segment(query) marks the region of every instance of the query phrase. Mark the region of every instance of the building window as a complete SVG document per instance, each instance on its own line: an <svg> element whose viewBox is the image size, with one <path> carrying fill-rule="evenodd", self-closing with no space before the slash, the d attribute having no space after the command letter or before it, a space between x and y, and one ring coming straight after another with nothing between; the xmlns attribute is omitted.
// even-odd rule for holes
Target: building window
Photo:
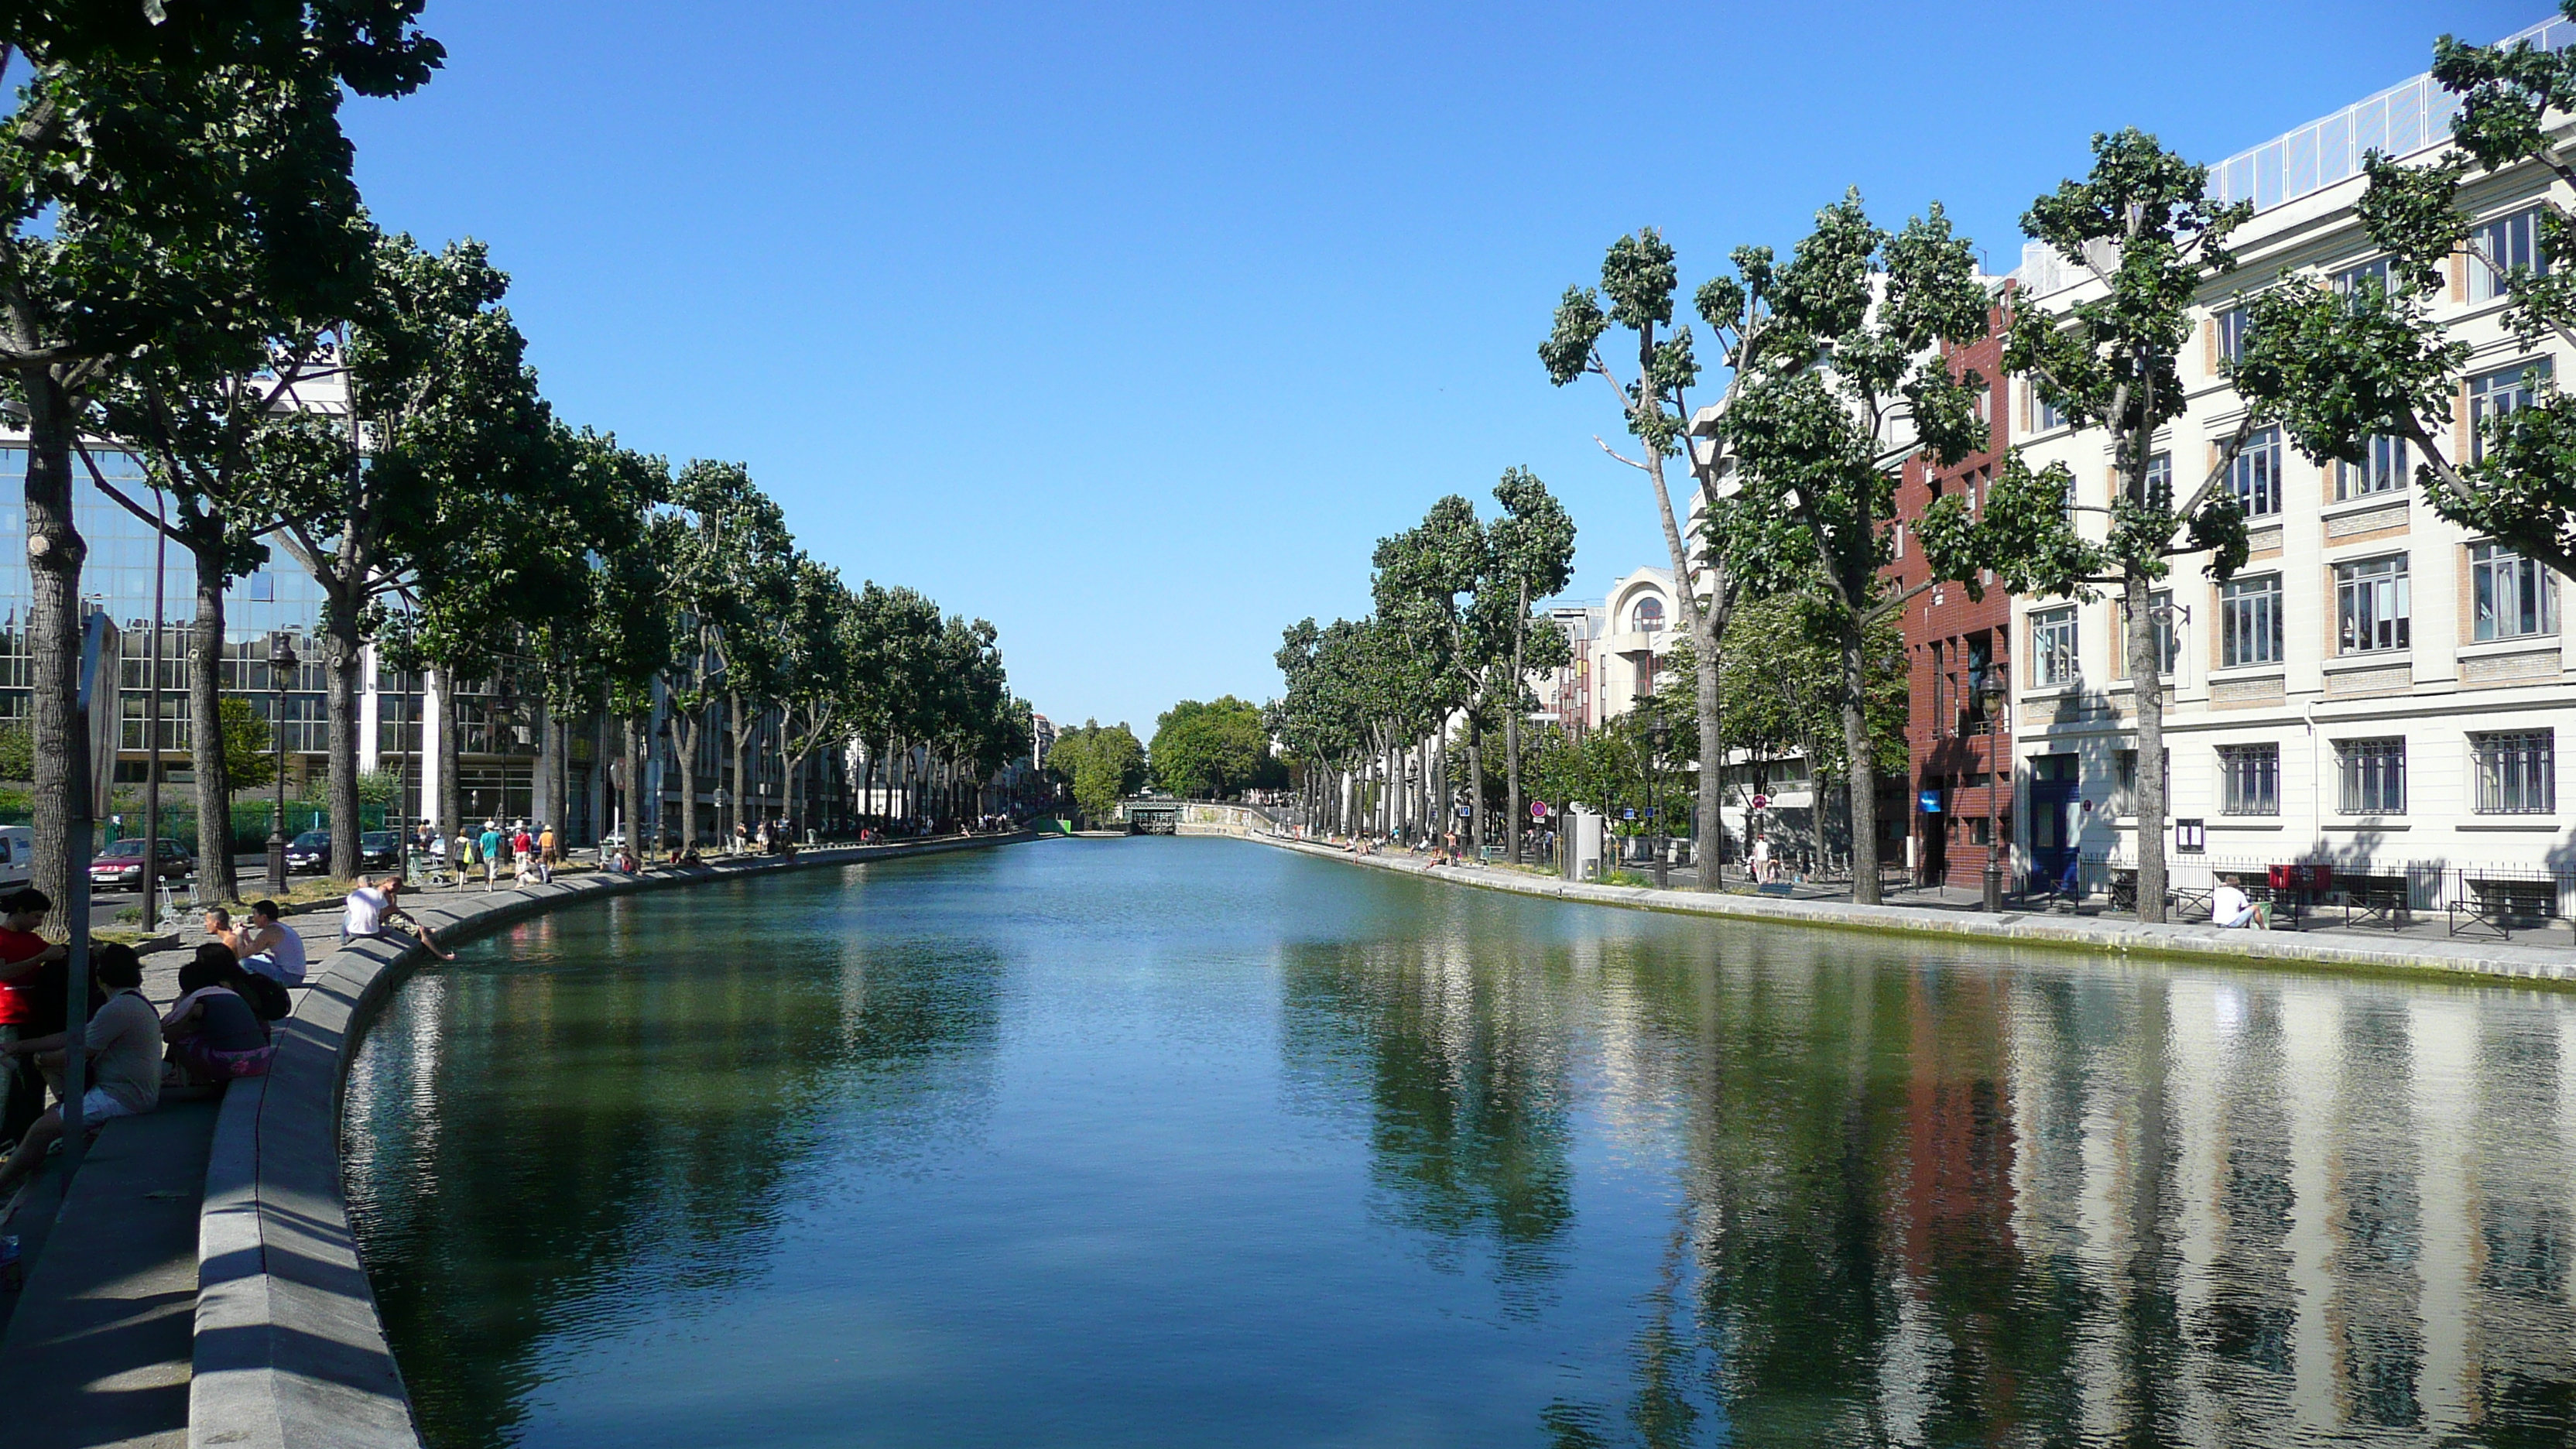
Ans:
<svg viewBox="0 0 2576 1449"><path fill-rule="evenodd" d="M2222 364L2231 365L2240 359L2243 340L2250 317L2248 309L2240 306L2217 312L2213 315L2216 333L2217 352Z"/></svg>
<svg viewBox="0 0 2576 1449"><path fill-rule="evenodd" d="M2390 258L2383 256L2336 272L2332 278L2332 287L2338 294L2349 297L2361 293L2368 283L2375 281L2383 294L2393 291L2394 287Z"/></svg>
<svg viewBox="0 0 2576 1449"><path fill-rule="evenodd" d="M2117 790L2113 814L2132 817L2137 814L2136 795L2138 780L2136 749L2128 749L2117 752ZM2170 749L2162 753L2163 768L2159 773L2168 812L2171 808L2172 796L2170 778Z"/></svg>
<svg viewBox="0 0 2576 1449"><path fill-rule="evenodd" d="M2252 433L2230 463L2229 478L2231 489L2246 516L2258 518L2276 515L2281 511L2281 434L2278 427L2264 427Z"/></svg>
<svg viewBox="0 0 2576 1449"><path fill-rule="evenodd" d="M1635 632L1654 634L1663 630L1665 622L1664 602L1658 597L1649 596L1638 601L1632 611L1632 627Z"/></svg>
<svg viewBox="0 0 2576 1449"><path fill-rule="evenodd" d="M2477 778L2476 812L2482 814L2547 814L2555 811L2554 730L2471 735Z"/></svg>
<svg viewBox="0 0 2576 1449"><path fill-rule="evenodd" d="M2222 779L2222 814L2234 816L2274 816L2279 814L2279 750L2277 744L2226 746L2219 749Z"/></svg>
<svg viewBox="0 0 2576 1449"><path fill-rule="evenodd" d="M2491 425L2513 412L2532 405L2542 384L2552 375L2549 360L2540 359L2474 377L2469 382L2470 436L2470 462L2482 460Z"/></svg>
<svg viewBox="0 0 2576 1449"><path fill-rule="evenodd" d="M2369 438L2365 446L2365 459L2361 463L2337 462L2336 467L2336 497L2338 501L2397 491L2404 487L2408 474L2408 448L2404 439L2391 436Z"/></svg>
<svg viewBox="0 0 2576 1449"><path fill-rule="evenodd" d="M2340 652L2347 654L2409 648L2411 605L2406 555L2395 555L2336 567Z"/></svg>
<svg viewBox="0 0 2576 1449"><path fill-rule="evenodd" d="M2072 606L2035 612L2031 616L2032 646L2036 672L2034 682L2036 688L2074 684L2078 675L2077 640L2077 612Z"/></svg>
<svg viewBox="0 0 2576 1449"><path fill-rule="evenodd" d="M2539 210L2534 208L2482 223L2471 232L2470 289L2472 301L2489 300L2507 294L2509 273L2525 268L2535 275L2547 275L2549 262L2539 245Z"/></svg>
<svg viewBox="0 0 2576 1449"><path fill-rule="evenodd" d="M2482 543L2470 547L2473 580L2474 638L2478 641L2516 638L2555 633L2554 583L2547 569L2501 545Z"/></svg>
<svg viewBox="0 0 2576 1449"><path fill-rule="evenodd" d="M2337 746L2341 784L2341 813L2348 815L2392 815L2406 813L2406 743L2401 737L2338 742Z"/></svg>
<svg viewBox="0 0 2576 1449"><path fill-rule="evenodd" d="M2284 657L2281 578L2278 574L2231 580L2221 588L2222 667L2231 668L2253 665L2281 663Z"/></svg>
<svg viewBox="0 0 2576 1449"><path fill-rule="evenodd" d="M2145 479L2146 497L2159 507L2170 506L2173 489L2173 465L2170 451L2152 454L2148 462Z"/></svg>
<svg viewBox="0 0 2576 1449"><path fill-rule="evenodd" d="M2150 594L2150 618L2154 627L2160 674L2169 677L2173 674L2179 654L2179 641L2174 610L2170 591L2157 591ZM2125 672L2128 643L2125 629L2121 637L2119 655ZM2121 613L2124 625L2129 616L2124 600Z"/></svg>
<svg viewBox="0 0 2576 1449"><path fill-rule="evenodd" d="M245 580L247 601L255 602L275 602L275 576L265 569L251 574Z"/></svg>
<svg viewBox="0 0 2576 1449"><path fill-rule="evenodd" d="M2066 414L2042 396L2034 383L2031 392L2034 427L2036 431L2046 431L2066 426L2068 421Z"/></svg>

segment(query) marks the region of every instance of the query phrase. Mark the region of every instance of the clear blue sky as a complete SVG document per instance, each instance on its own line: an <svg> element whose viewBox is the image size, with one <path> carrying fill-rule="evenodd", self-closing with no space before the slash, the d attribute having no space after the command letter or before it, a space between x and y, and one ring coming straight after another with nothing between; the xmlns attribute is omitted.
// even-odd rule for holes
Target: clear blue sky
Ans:
<svg viewBox="0 0 2576 1449"><path fill-rule="evenodd" d="M1580 528L1577 596L1665 554L1641 477L1599 456L1590 438L1617 426L1605 391L1550 389L1533 353L1556 298L1622 230L1658 224L1680 249L1687 289L1741 242L1788 243L1849 184L1891 223L1939 198L2003 271L2017 261L2027 200L2084 165L2090 133L2133 123L2212 161L2424 69L2437 32L2490 41L2550 14L2547 0L2459 3L1534 5L880 6L777 0L430 0L425 22L450 50L447 69L412 99L351 105L362 186L381 221L429 240L479 236L517 281L510 301L559 412L654 452L745 460L810 550L857 579L907 583L999 627L1014 685L1056 719L1150 722L1176 698L1274 694L1277 632L1296 618L1365 612L1368 550L1448 491L1480 500L1507 465L1530 465L1565 499Z"/></svg>

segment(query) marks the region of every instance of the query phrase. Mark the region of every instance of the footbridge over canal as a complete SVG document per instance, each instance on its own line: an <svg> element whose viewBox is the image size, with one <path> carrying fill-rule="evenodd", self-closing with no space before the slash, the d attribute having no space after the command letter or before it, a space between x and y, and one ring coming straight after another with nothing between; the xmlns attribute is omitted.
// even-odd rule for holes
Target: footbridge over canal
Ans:
<svg viewBox="0 0 2576 1449"><path fill-rule="evenodd" d="M1269 833L1275 828L1273 812L1264 807L1227 803L1196 802L1154 797L1140 797L1121 802L1118 816L1132 834L1175 835Z"/></svg>

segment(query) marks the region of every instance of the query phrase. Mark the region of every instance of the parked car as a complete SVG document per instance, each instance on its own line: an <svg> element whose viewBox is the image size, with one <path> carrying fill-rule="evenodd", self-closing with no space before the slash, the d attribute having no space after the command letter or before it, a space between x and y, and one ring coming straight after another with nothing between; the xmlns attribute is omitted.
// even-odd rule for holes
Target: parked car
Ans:
<svg viewBox="0 0 2576 1449"><path fill-rule="evenodd" d="M399 864L401 837L393 831L366 831L361 836L360 862L361 868L392 868Z"/></svg>
<svg viewBox="0 0 2576 1449"><path fill-rule="evenodd" d="M0 826L0 888L13 889L32 883L33 831L30 826Z"/></svg>
<svg viewBox="0 0 2576 1449"><path fill-rule="evenodd" d="M328 869L331 847L331 833L326 830L309 830L296 836L289 844L286 851L287 865L290 873L298 872L321 873Z"/></svg>
<svg viewBox="0 0 2576 1449"><path fill-rule="evenodd" d="M92 889L135 889L141 886L145 840L139 836L111 842L93 860L90 871ZM155 871L159 878L165 880L184 879L194 868L193 858L185 846L177 840L163 839L156 850Z"/></svg>

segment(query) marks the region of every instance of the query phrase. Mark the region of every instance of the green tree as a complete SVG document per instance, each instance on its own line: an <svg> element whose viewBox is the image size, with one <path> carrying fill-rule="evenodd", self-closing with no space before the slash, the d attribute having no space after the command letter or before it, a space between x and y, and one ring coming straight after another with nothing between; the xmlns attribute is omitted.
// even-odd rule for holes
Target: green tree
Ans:
<svg viewBox="0 0 2576 1449"><path fill-rule="evenodd" d="M1552 383L1562 387L1586 375L1598 375L1615 391L1627 430L1640 441L1640 458L1626 458L1603 441L1604 452L1649 476L1675 579L1676 602L1685 635L1694 645L1699 760L1721 759L1721 639L1740 590L1726 549L1705 546L1733 535L1741 512L1732 495L1718 487L1716 451L1689 445L1685 435L1692 416L1686 393L1700 378L1691 331L1673 324L1679 280L1673 249L1653 227L1615 241L1604 258L1598 291L1569 286L1558 306L1550 336L1538 349ZM1697 803L1695 834L1708 867L1699 873L1699 888L1714 891L1723 886L1716 864L1724 836L1716 792L1703 790ZM1720 330L1743 310L1740 289L1720 278L1702 286L1695 300L1704 320ZM1675 514L1664 465L1672 457L1685 457L1700 489L1689 523ZM1634 337L1637 358L1632 377L1623 379L1600 350L1601 340L1615 324ZM1702 547L1691 547L1694 530Z"/></svg>
<svg viewBox="0 0 2576 1449"><path fill-rule="evenodd" d="M1745 753L1756 774L1755 791L1767 794L1769 764L1792 755L1803 758L1817 784L1814 847L1823 854L1825 782L1851 777L1840 687L1842 646L1835 605L1808 592L1775 595L1746 603L1731 624L1727 659L1728 745ZM1880 772L1899 773L1907 766L1908 673L1902 637L1891 617L1873 619L1864 650L1873 767Z"/></svg>
<svg viewBox="0 0 2576 1449"><path fill-rule="evenodd" d="M220 729L218 738L227 776L238 789L261 790L275 783L277 765L271 724L250 700L236 695L223 697L219 706ZM224 824L223 853L230 855L230 799L225 800L220 817Z"/></svg>
<svg viewBox="0 0 2576 1449"><path fill-rule="evenodd" d="M35 768L35 738L33 728L25 721L14 721L0 727L0 781L26 781L31 779Z"/></svg>
<svg viewBox="0 0 2576 1449"><path fill-rule="evenodd" d="M1103 728L1094 718L1082 726L1061 732L1049 756L1048 767L1068 782L1082 816L1095 824L1109 818L1121 799L1143 786L1147 775L1145 748L1125 722Z"/></svg>
<svg viewBox="0 0 2576 1449"><path fill-rule="evenodd" d="M2463 100L2453 124L2454 149L2436 161L2408 166L2374 152L2364 162L2369 183L2357 209L2371 240L2388 254L2387 272L2339 289L2313 274L2289 276L2254 298L2233 381L2250 406L2282 422L2302 452L2314 461L2363 465L2375 438L2404 439L2434 513L2566 575L2576 576L2576 407L2544 370L2531 403L2484 419L2466 457L2455 457L2446 426L2472 353L2432 315L2451 256L2464 250L2502 285L2505 327L2524 350L2546 338L2576 348L2576 225L2556 200L2541 204L2537 266L2493 254L2472 226L2460 193L2475 177L2522 165L2543 166L2560 181L2576 185L2576 167L2561 159L2544 116L2576 105L2576 55L2533 47L2472 46L2446 35L2436 43L2433 77ZM2563 0L2562 13L2576 19L2576 0Z"/></svg>
<svg viewBox="0 0 2576 1449"><path fill-rule="evenodd" d="M1740 339L1728 355L1740 379L1712 431L1740 488L1739 502L1764 524L1737 529L1721 542L1734 572L1756 593L1806 592L1829 623L1850 822L1854 901L1874 905L1880 898L1876 752L1871 747L1871 636L1899 612L1912 592L1885 588L1894 483L1905 458L1920 454L1946 466L1985 446L1988 433L1975 414L1976 375L1955 376L1941 349L1985 334L1990 300L1976 273L1973 246L1953 233L1939 205L1893 234L1869 221L1856 191L1817 215L1815 230L1776 268L1767 248L1740 249L1725 331Z"/></svg>
<svg viewBox="0 0 2576 1449"><path fill-rule="evenodd" d="M1185 699L1160 716L1148 751L1152 777L1165 788L1184 798L1222 799L1273 776L1269 731L1260 708L1229 694L1207 703Z"/></svg>
<svg viewBox="0 0 2576 1449"><path fill-rule="evenodd" d="M1479 589L1479 600L1510 601L1510 655L1505 676L1509 697L1503 716L1506 744L1505 844L1508 858L1517 865L1522 857L1522 732L1529 705L1527 680L1531 672L1557 668L1570 659L1570 643L1562 630L1551 625L1532 631L1530 607L1561 592L1571 580L1576 531L1570 516L1536 476L1523 467L1506 471L1493 493L1503 512L1488 528L1491 587ZM1674 717L1696 717L1696 699L1692 707Z"/></svg>
<svg viewBox="0 0 2576 1449"><path fill-rule="evenodd" d="M2138 130L2094 137L2094 170L2037 200L2022 219L2024 231L2089 269L2092 281L2058 311L2015 301L2004 353L2007 370L2027 375L2038 396L2080 428L2105 433L2117 482L2109 508L2074 504L2074 475L2061 463L2033 474L2015 453L1975 518L1957 496L1937 501L1918 525L1927 559L1978 597L1983 566L2011 593L2092 600L2102 586L2117 586L2125 612L2125 651L2136 710L2139 759L2161 757L2165 684L2154 590L2176 556L2210 551L2209 575L2223 580L2245 561L2244 515L2220 483L2259 417L2250 409L2199 486L2179 500L2156 461L2154 437L2189 408L2179 369L2180 350L2193 332L2192 301L2205 283L2235 267L2225 239L2250 215L2250 206L2219 206L2208 195L2206 167L2190 165ZM2167 877L2166 801L2161 771L2144 770L2138 782L2139 911L2142 920L2163 920ZM2105 520L2099 531L2078 525L2087 516Z"/></svg>
<svg viewBox="0 0 2576 1449"><path fill-rule="evenodd" d="M73 524L73 443L90 422L88 402L139 347L193 321L238 333L262 331L255 318L332 315L364 256L350 225L358 204L337 112L343 95L400 96L425 82L443 52L415 29L416 0L209 0L195 4L27 3L0 8L0 56L25 68L0 140L0 367L26 413L25 517L31 590L32 718L43 748L35 761L36 884L67 899L75 787L85 768L85 743L74 728L85 545Z"/></svg>

